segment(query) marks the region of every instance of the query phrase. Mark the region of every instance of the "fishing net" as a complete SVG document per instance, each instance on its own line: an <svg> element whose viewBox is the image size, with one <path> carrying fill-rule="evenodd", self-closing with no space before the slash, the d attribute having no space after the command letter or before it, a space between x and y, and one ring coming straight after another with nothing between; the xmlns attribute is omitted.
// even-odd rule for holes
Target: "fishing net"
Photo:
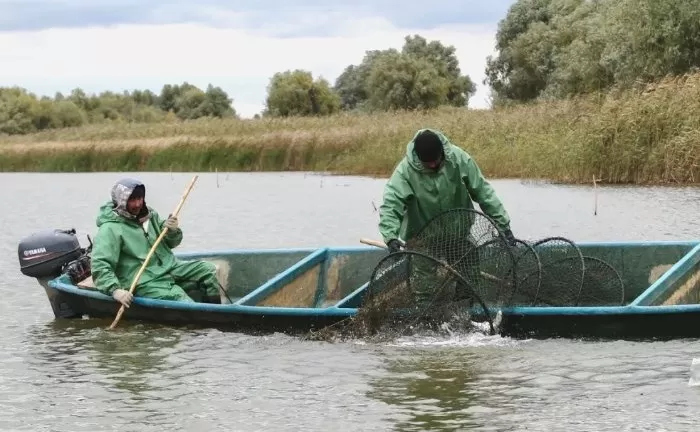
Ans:
<svg viewBox="0 0 700 432"><path fill-rule="evenodd" d="M542 279L542 267L540 259L532 244L520 239L516 239L515 245L513 245L513 252L515 264L512 270L516 279L517 292L515 292L510 302L511 306L526 305L531 305L534 300L538 297Z"/></svg>
<svg viewBox="0 0 700 432"><path fill-rule="evenodd" d="M532 241L518 239L511 245L488 216L474 209L454 209L439 214L405 244L405 249L383 257L375 267L366 288L363 301L355 316L335 326L316 333L317 338L357 337L378 340L387 340L416 331L435 329L445 322L457 323L467 328L477 323L485 324L490 334L498 333L498 313L504 308L523 306L567 306L616 305L624 302L624 286L619 273L602 259L585 256L572 240L558 236Z"/></svg>
<svg viewBox="0 0 700 432"><path fill-rule="evenodd" d="M518 239L519 247L526 251L516 254L516 263L519 293L509 306L612 306L624 304L624 284L619 272L608 263L599 258L583 255L579 247L572 241L563 237L551 237L530 243Z"/></svg>
<svg viewBox="0 0 700 432"><path fill-rule="evenodd" d="M579 306L616 306L624 304L624 286L623 281L618 271L608 263L596 257L584 256L585 268L581 294L576 305Z"/></svg>
<svg viewBox="0 0 700 432"><path fill-rule="evenodd" d="M490 307L500 307L508 302L517 289L514 255L508 242L492 220L481 212L471 209L456 209L446 211L436 216L406 244L406 250L416 251L435 258L454 268L465 281L456 291L457 298L467 297L474 293Z"/></svg>
<svg viewBox="0 0 700 432"><path fill-rule="evenodd" d="M356 315L336 334L378 339L390 339L418 329L434 330L443 323L448 322L461 326L477 323L486 324L487 331L492 334L496 332L493 322L497 311L501 306L507 305L517 288L514 256L505 237L492 220L482 213L471 209L458 209L445 212L434 218L405 245L405 249L388 255L377 264L369 280L363 302Z"/></svg>
<svg viewBox="0 0 700 432"><path fill-rule="evenodd" d="M537 241L532 246L540 260L540 285L537 295L533 297L531 305L536 306L576 305L581 292L585 267L582 253L574 242L562 237L550 237Z"/></svg>
<svg viewBox="0 0 700 432"><path fill-rule="evenodd" d="M445 262L417 251L406 250L391 254L381 260L372 273L363 305L354 318L350 330L354 336L390 339L418 330L436 330L445 322L459 323L463 324L471 320L488 323L489 332L494 333L493 318L485 303L456 269Z"/></svg>

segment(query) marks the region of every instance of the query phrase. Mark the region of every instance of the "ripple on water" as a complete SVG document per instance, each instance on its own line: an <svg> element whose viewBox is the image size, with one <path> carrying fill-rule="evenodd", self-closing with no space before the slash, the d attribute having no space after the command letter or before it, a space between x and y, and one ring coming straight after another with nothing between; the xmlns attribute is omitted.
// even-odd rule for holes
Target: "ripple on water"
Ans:
<svg viewBox="0 0 700 432"><path fill-rule="evenodd" d="M700 389L687 386L691 358L700 356L697 340L646 343L515 340L478 334L427 335L401 339L390 344L308 342L277 334L264 337L121 323L118 332L104 330L111 320L55 323L42 289L17 271L16 242L28 233L49 227L75 227L81 234L94 233L94 214L119 174L0 174L0 202L22 202L22 211L2 213L5 230L0 231L1 317L0 430L64 431L337 430L458 430L599 431L656 430L695 431ZM371 202L380 203L384 179L326 178L321 188L322 177L277 173L221 175L217 189L215 175L203 172L180 217L185 235L183 250L240 247L310 247L322 245L357 245L357 238L376 236L377 217ZM592 187L557 187L496 180L492 182L511 213L515 235L528 239L560 234L578 241L605 240L662 240L697 238L700 224L700 188L598 188L598 216L594 216ZM150 204L163 211L172 208L192 175L137 173L148 185Z"/></svg>

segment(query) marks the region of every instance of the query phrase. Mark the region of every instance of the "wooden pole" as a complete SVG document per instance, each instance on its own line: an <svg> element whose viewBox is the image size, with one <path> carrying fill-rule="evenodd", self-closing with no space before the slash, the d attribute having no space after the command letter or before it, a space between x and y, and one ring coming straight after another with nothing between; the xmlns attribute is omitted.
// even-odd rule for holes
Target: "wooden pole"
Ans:
<svg viewBox="0 0 700 432"><path fill-rule="evenodd" d="M594 215L597 215L598 199L597 182L601 180L602 179L596 179L596 175L593 175L594 198Z"/></svg>
<svg viewBox="0 0 700 432"><path fill-rule="evenodd" d="M167 233L169 229L165 226L154 243L146 257L141 267L134 278L131 285L129 292L133 294L138 281L155 251L156 248ZM180 200L175 210L172 214L172 216L177 217L185 201L198 177L199 176L195 175L188 186ZM114 329L125 311L126 307L122 304L114 320L108 329Z"/></svg>
<svg viewBox="0 0 700 432"><path fill-rule="evenodd" d="M385 243L380 241L374 240L373 239L361 238L360 241L361 243L380 248L384 249L388 249Z"/></svg>

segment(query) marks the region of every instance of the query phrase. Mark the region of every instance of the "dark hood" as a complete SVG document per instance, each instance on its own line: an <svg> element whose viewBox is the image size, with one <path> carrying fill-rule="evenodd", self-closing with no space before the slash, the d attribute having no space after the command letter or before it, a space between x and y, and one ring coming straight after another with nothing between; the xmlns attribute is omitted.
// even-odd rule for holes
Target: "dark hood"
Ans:
<svg viewBox="0 0 700 432"><path fill-rule="evenodd" d="M145 185L138 180L131 178L125 178L120 180L112 187L111 196L114 212L127 219L136 221L137 220L142 223L148 219L149 213L145 198ZM141 213L136 217L127 211L127 201L132 194L138 187L144 198L144 202Z"/></svg>
<svg viewBox="0 0 700 432"><path fill-rule="evenodd" d="M420 133L425 130L430 130L438 136L443 146L443 153L446 161L451 161L453 158L453 153L450 147L450 142L446 136L443 133L435 129L425 128L417 131L411 141L406 145L406 157L409 165L415 170L421 173L433 173L434 171L424 165L418 157L415 151L415 140Z"/></svg>

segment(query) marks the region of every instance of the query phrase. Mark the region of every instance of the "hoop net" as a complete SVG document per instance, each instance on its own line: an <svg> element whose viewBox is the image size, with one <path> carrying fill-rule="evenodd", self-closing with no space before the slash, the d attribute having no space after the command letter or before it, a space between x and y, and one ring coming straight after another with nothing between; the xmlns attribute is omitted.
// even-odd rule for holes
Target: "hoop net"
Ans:
<svg viewBox="0 0 700 432"><path fill-rule="evenodd" d="M504 308L523 306L565 306L616 305L624 302L624 290L622 278L612 266L598 258L584 256L578 246L572 241L563 237L549 237L532 242L517 239L514 245L509 243L491 218L474 209L454 209L441 213L433 219L406 244L405 250L390 254L380 260L373 271L367 286L363 302L356 315L343 324L342 328L323 329L315 335L327 338L333 334L382 340L390 339L422 329L435 329L445 322L456 322L470 326L477 322L485 322L490 333L497 333L497 327L494 323L497 313Z"/></svg>

